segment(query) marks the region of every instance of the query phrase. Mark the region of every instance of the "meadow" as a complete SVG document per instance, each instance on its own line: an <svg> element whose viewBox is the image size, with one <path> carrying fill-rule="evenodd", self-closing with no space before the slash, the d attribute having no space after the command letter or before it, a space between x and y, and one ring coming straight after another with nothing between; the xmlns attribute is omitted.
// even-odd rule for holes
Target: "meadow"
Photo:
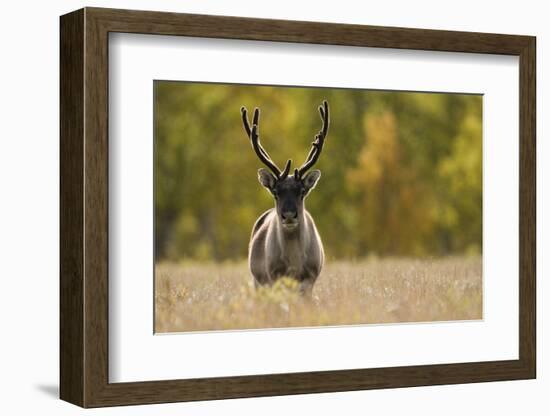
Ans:
<svg viewBox="0 0 550 416"><path fill-rule="evenodd" d="M194 262L158 263L155 268L155 333L174 332L296 327L329 326L356 324L473 320L482 318L482 256L449 257L426 259L392 258L373 258L357 261L327 261L310 298L305 299L299 295L295 281L288 278L282 279L272 287L255 289L245 260L214 263Z"/></svg>

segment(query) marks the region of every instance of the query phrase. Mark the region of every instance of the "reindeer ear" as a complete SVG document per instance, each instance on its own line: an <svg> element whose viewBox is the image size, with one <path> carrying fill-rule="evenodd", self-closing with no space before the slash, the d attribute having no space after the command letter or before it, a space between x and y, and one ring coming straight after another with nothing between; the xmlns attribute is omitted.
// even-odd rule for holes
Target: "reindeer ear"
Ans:
<svg viewBox="0 0 550 416"><path fill-rule="evenodd" d="M272 191L275 185L276 181L276 177L270 172L266 169L262 168L258 170L258 178L260 183L269 190Z"/></svg>
<svg viewBox="0 0 550 416"><path fill-rule="evenodd" d="M314 169L309 172L304 176L302 180L307 191L309 191L315 187L321 175L321 174L320 170Z"/></svg>

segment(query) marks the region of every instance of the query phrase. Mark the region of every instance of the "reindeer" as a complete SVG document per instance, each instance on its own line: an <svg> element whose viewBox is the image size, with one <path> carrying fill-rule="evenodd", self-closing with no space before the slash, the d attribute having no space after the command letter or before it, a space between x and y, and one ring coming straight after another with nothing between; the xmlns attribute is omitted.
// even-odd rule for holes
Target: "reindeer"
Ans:
<svg viewBox="0 0 550 416"><path fill-rule="evenodd" d="M275 206L262 214L254 224L249 245L249 267L254 279L255 286L271 285L284 275L299 281L300 293L310 296L315 282L321 271L324 261L323 245L313 219L304 206L304 200L316 185L321 175L320 171L316 169L309 171L316 163L322 151L329 126L329 108L326 100L319 108L323 127L316 136L305 162L300 168L296 168L293 175L289 175L292 160L288 160L282 172L275 164L260 143L259 136L259 124L260 110L255 108L252 121L252 127L250 127L246 107L240 108L245 131L257 156L269 169L262 168L258 170L258 180L272 195L275 201Z"/></svg>

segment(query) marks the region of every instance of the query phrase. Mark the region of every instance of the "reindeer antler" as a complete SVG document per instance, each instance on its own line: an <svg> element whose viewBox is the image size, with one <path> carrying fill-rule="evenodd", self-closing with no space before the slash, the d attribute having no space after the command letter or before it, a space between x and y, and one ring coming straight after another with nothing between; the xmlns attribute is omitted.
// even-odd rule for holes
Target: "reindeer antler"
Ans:
<svg viewBox="0 0 550 416"><path fill-rule="evenodd" d="M244 106L241 107L241 111L244 128L258 157L275 175L280 180L286 178L290 170L291 160L288 160L283 171L280 170L262 146L259 139L259 120L260 112L259 108L255 108L252 123L252 129L250 126L247 114L247 110Z"/></svg>
<svg viewBox="0 0 550 416"><path fill-rule="evenodd" d="M300 168L295 170L294 174L297 179L301 178L305 172L311 168L317 161L323 148L324 142L328 132L329 126L329 110L328 103L325 99L320 107L319 105L319 110L322 122L322 127L318 134L315 137L315 139L312 143L312 147L304 163Z"/></svg>

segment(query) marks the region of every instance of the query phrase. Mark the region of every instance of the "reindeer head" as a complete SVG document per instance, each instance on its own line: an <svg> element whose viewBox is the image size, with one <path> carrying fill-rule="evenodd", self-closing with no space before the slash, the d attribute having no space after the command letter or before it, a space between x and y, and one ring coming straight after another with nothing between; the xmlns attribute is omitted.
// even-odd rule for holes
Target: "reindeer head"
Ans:
<svg viewBox="0 0 550 416"><path fill-rule="evenodd" d="M259 142L259 122L260 110L255 107L251 128L248 119L246 107L242 107L241 112L245 131L249 138L253 148L258 157L269 169L262 168L258 170L258 177L260 182L274 196L277 213L283 227L287 231L294 231L303 220L304 200L309 193L315 186L321 175L320 171L316 169L307 172L317 161L322 150L329 126L329 110L327 100L319 108L323 126L316 136L306 160L301 167L294 170L294 174L289 176L291 162L290 158L282 171L275 164Z"/></svg>

